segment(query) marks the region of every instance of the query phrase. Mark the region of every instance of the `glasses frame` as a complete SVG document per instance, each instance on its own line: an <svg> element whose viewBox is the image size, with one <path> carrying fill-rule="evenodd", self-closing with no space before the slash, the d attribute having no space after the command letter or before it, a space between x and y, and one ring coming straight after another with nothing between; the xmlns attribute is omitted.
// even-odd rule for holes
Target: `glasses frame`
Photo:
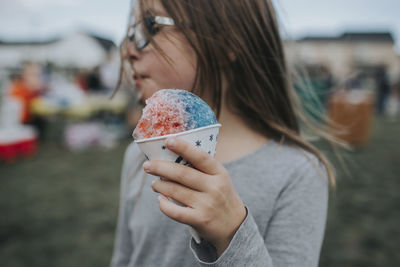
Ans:
<svg viewBox="0 0 400 267"><path fill-rule="evenodd" d="M149 36L154 36L158 31L153 27L156 25L170 26L174 26L176 24L172 18L159 16L147 16L145 17L128 28L128 32L127 36L129 41L133 43L136 49L139 51L143 49L148 45L150 41ZM144 27L143 29L147 30L147 33L142 32L137 30L139 25L140 27L142 23Z"/></svg>

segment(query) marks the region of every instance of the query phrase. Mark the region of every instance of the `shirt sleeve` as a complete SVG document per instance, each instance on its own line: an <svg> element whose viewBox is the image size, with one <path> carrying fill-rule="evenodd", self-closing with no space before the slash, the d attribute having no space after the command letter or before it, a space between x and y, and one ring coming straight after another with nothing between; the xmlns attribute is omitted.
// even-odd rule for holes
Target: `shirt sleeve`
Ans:
<svg viewBox="0 0 400 267"><path fill-rule="evenodd" d="M318 168L313 164L309 163L296 170L289 182L281 191L276 201L273 215L270 219L265 233L261 233L249 209L246 218L235 234L228 247L221 256L217 259L215 248L207 241L197 244L191 239L190 246L199 266L231 267L235 266L280 267L286 266L309 267L318 266L319 256L324 234L327 213L328 189L327 177L322 167Z"/></svg>
<svg viewBox="0 0 400 267"><path fill-rule="evenodd" d="M130 165L132 159L131 155L132 145L130 145L127 150L125 154L122 169L121 179L120 196L120 200L119 213L117 225L116 234L113 253L110 266L113 267L123 267L128 266L133 249L133 245L131 241L131 236L129 228L129 211L127 197L128 193Z"/></svg>

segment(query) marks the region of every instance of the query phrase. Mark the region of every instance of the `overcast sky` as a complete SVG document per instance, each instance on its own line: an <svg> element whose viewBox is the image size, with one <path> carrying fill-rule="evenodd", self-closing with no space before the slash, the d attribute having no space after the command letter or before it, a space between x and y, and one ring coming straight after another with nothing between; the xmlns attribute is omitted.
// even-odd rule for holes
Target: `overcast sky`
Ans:
<svg viewBox="0 0 400 267"><path fill-rule="evenodd" d="M0 0L0 39L13 40L44 39L55 36L59 36L72 31L80 29L90 30L113 40L119 43L123 35L127 21L127 17L130 0ZM325 35L338 34L346 30L360 31L373 30L377 31L386 30L392 31L397 43L397 50L400 51L400 0L274 0L279 16L287 33L293 38L301 37L306 34L321 34Z"/></svg>

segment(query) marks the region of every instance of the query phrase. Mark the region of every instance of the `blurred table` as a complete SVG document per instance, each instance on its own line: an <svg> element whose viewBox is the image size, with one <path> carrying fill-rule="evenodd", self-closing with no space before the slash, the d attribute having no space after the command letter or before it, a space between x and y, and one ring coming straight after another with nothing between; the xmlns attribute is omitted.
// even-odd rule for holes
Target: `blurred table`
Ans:
<svg viewBox="0 0 400 267"><path fill-rule="evenodd" d="M91 94L78 101L72 102L65 99L58 99L45 97L41 97L34 100L31 105L31 110L33 114L46 117L57 115L63 115L69 118L80 119L88 118L100 111L105 111L117 114L122 114L126 108L128 100L124 95L118 94L111 99L110 97L104 94Z"/></svg>

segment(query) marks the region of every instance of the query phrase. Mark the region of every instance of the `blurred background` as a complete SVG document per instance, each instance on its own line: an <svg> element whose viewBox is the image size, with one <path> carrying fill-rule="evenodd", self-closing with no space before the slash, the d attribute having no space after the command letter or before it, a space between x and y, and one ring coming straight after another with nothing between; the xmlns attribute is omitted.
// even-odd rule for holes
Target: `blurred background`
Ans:
<svg viewBox="0 0 400 267"><path fill-rule="evenodd" d="M135 94L129 86L123 85L114 98L110 98L119 76L119 62L118 47L123 37L128 20L129 1L82 0L0 0L0 266L108 266L111 257L119 200L119 177L124 150L132 140L130 136L140 113ZM340 152L341 157L336 157L334 149L327 143L306 133L307 137L330 157L338 169L337 190L331 192L327 229L319 266L400 266L400 257L398 253L400 215L398 211L400 180L400 15L400 2L395 0L303 1L275 0L289 65L298 72L294 77L294 84L311 116L318 120L315 110L323 113L342 130L334 135L352 145L350 150ZM310 86L317 92L313 98L303 92L305 86Z"/></svg>

